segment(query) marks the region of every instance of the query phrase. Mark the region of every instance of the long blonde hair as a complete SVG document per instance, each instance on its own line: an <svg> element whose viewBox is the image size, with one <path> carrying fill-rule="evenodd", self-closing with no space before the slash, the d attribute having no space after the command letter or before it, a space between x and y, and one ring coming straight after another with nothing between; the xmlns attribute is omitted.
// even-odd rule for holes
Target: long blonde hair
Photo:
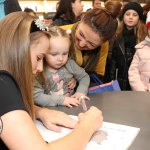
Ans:
<svg viewBox="0 0 150 150"><path fill-rule="evenodd" d="M35 18L31 16L24 12L15 12L8 15L2 20L0 22L0 37L1 35L0 42L0 70L5 70L9 72L16 80L20 88L23 100L24 103L27 110L33 119L34 119L34 113L33 92L33 88L32 90L33 82L32 67L30 53L30 47L29 49L30 42L30 30L31 24L32 22Z"/></svg>
<svg viewBox="0 0 150 150"><path fill-rule="evenodd" d="M69 33L67 33L67 31L57 26L49 26L48 31L50 37L48 38L54 38L58 37L59 39L59 37L66 38L68 41L69 45L71 45L71 38ZM41 83L39 84L43 84L44 85L46 81L45 78L45 74L44 74L47 64L46 59L44 59L44 71L38 74L39 75L35 78ZM69 50L69 58L71 54L71 50Z"/></svg>

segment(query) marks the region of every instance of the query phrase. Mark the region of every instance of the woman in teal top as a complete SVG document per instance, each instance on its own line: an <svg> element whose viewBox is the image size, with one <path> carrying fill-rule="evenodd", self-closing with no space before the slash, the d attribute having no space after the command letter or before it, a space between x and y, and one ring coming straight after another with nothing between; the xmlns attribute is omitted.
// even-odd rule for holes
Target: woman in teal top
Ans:
<svg viewBox="0 0 150 150"><path fill-rule="evenodd" d="M4 1L6 0L0 0L0 19L1 19L5 16L4 5Z"/></svg>
<svg viewBox="0 0 150 150"><path fill-rule="evenodd" d="M18 0L0 0L0 20L4 17L6 17L4 16L12 12L21 11L21 8L19 4Z"/></svg>

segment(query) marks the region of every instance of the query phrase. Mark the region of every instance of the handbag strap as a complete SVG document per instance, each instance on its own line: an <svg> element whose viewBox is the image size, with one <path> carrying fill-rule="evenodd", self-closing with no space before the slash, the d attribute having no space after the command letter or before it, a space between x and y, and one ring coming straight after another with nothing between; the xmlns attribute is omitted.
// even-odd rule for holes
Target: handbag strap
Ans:
<svg viewBox="0 0 150 150"><path fill-rule="evenodd" d="M103 82L99 79L95 73L91 73L90 76L96 84L97 85L103 84Z"/></svg>

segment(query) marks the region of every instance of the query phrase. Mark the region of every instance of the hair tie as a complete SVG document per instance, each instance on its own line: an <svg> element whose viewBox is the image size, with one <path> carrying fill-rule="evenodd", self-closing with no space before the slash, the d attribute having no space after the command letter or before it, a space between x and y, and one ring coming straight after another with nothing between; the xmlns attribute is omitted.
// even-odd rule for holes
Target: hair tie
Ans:
<svg viewBox="0 0 150 150"><path fill-rule="evenodd" d="M33 20L33 22L31 24L31 26L30 33L38 31L48 31L48 27L45 23L44 20L37 19Z"/></svg>

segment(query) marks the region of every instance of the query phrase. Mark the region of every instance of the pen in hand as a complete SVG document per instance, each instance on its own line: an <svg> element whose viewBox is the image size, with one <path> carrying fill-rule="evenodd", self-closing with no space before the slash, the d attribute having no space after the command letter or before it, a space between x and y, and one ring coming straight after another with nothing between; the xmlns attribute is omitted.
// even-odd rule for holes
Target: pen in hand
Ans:
<svg viewBox="0 0 150 150"><path fill-rule="evenodd" d="M84 112L87 111L87 106L85 101L86 97L85 96L81 96L80 98L81 104L82 107Z"/></svg>

